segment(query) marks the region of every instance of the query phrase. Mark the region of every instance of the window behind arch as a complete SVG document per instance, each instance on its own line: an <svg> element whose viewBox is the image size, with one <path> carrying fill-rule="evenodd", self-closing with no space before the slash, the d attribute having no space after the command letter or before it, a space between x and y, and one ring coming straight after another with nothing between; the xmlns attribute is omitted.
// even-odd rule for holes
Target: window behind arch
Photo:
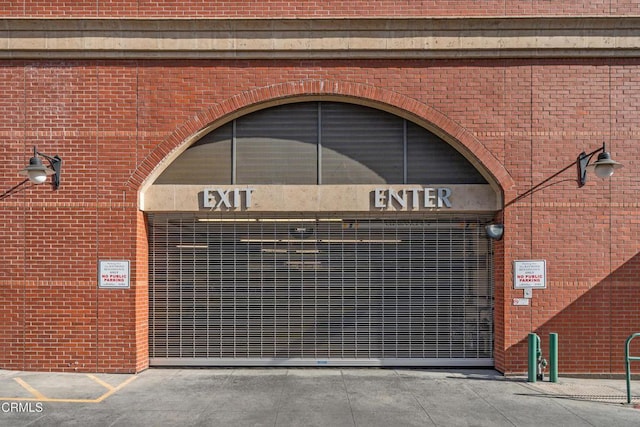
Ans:
<svg viewBox="0 0 640 427"><path fill-rule="evenodd" d="M156 179L155 184L186 184L199 185L222 184L286 185L339 184L487 184L486 180L465 157L443 140L427 130L398 116L376 109L352 104L332 102L305 102L278 106L248 114L211 132L189 147Z"/></svg>

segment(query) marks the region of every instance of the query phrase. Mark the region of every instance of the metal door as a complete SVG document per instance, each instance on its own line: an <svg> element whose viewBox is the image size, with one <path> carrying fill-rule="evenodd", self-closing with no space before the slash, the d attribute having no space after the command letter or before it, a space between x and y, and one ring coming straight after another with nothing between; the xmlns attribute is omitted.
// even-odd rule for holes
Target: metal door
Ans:
<svg viewBox="0 0 640 427"><path fill-rule="evenodd" d="M475 215L435 216L426 218L314 217L251 218L168 214L149 214L149 247L150 361L152 365L339 365L492 366L492 262L491 241L486 238L482 224L491 219Z"/></svg>

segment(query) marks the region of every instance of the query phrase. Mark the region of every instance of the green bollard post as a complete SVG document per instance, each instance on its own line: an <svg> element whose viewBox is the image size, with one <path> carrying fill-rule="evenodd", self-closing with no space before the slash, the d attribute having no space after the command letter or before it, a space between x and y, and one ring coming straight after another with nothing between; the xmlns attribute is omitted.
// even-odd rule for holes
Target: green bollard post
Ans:
<svg viewBox="0 0 640 427"><path fill-rule="evenodd" d="M550 333L549 338L549 359L550 365L549 378L550 382L557 383L558 381L558 333Z"/></svg>
<svg viewBox="0 0 640 427"><path fill-rule="evenodd" d="M625 350L625 357L626 379L627 404L631 404L632 400L631 393L631 372L630 368L629 349L629 343L630 339L627 339Z"/></svg>
<svg viewBox="0 0 640 427"><path fill-rule="evenodd" d="M626 376L627 399L627 403L630 404L632 403L631 387L631 376L630 361L640 361L640 356L632 356L629 354L630 348L630 344L632 340L640 335L640 333L634 333L627 338L625 345L625 354Z"/></svg>
<svg viewBox="0 0 640 427"><path fill-rule="evenodd" d="M538 347L537 335L534 333L529 333L528 336L528 382L536 382L537 376L537 345Z"/></svg>

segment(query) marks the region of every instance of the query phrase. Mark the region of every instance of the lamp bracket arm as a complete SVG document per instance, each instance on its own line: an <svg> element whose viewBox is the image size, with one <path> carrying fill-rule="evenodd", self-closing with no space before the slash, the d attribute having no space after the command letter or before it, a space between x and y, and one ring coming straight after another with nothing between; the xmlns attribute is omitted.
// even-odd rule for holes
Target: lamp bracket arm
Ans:
<svg viewBox="0 0 640 427"><path fill-rule="evenodd" d="M52 166L57 163L61 162L61 158L57 155L53 156L53 157L43 153L35 151L35 154L40 156L48 160Z"/></svg>
<svg viewBox="0 0 640 427"><path fill-rule="evenodd" d="M44 153L37 151L37 149L34 145L34 157L40 156L48 160L51 168L55 173L52 178L52 183L54 190L58 188L60 184L60 177L61 173L62 159L58 155L50 156Z"/></svg>
<svg viewBox="0 0 640 427"><path fill-rule="evenodd" d="M587 158L586 164L588 164L594 155L598 153L598 152L602 152L606 151L605 144L603 143L602 147L599 148L589 153L582 152L579 156L579 160L582 161Z"/></svg>
<svg viewBox="0 0 640 427"><path fill-rule="evenodd" d="M578 186L583 187L586 183L586 175L587 167L596 153L602 152L606 152L606 145L603 141L603 145L599 148L589 153L584 152L580 153L577 159L578 173Z"/></svg>
<svg viewBox="0 0 640 427"><path fill-rule="evenodd" d="M558 176L570 168L575 167L575 163L573 162L568 165L555 173L544 180L533 186L523 193L519 195L512 200L508 202L503 206L502 210L524 198L534 193L539 189L550 181ZM563 182L564 181L558 181Z"/></svg>
<svg viewBox="0 0 640 427"><path fill-rule="evenodd" d="M604 142L603 143L602 147L599 148L594 150L591 153L587 154L591 157L594 155L599 152L605 152L606 150L606 146Z"/></svg>
<svg viewBox="0 0 640 427"><path fill-rule="evenodd" d="M0 195L0 200L4 199L8 197L16 192L20 189L20 187L29 182L29 179L25 179L19 183L8 190L1 194Z"/></svg>

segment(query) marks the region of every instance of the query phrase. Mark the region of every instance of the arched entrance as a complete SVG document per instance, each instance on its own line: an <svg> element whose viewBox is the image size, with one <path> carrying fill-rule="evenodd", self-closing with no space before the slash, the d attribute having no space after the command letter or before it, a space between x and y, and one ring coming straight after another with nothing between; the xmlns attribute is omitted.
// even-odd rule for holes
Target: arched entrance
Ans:
<svg viewBox="0 0 640 427"><path fill-rule="evenodd" d="M498 211L499 195L469 161L441 138L404 118L361 105L316 101L283 105L247 114L215 129L191 145L161 173L143 195L149 224L150 364L156 365L368 365L489 366L493 365L493 305L492 246L482 226Z"/></svg>

